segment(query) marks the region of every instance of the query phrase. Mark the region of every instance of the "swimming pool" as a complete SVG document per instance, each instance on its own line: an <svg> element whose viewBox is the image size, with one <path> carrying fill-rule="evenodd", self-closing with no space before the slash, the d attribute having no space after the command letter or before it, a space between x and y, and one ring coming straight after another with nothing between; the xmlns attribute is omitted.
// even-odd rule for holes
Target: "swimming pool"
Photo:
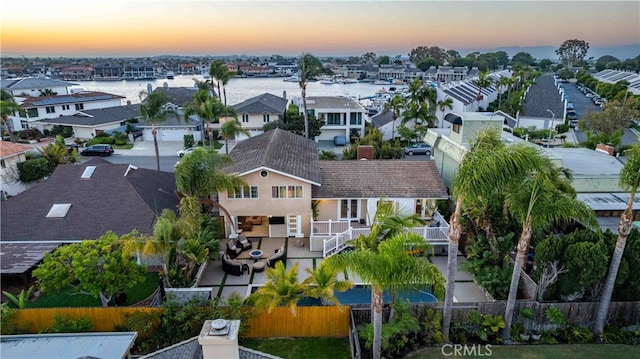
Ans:
<svg viewBox="0 0 640 359"><path fill-rule="evenodd" d="M345 305L362 304L371 304L371 290L369 286L361 285L356 285L355 287L344 292L340 292L336 291L334 294L341 304ZM437 303L437 298L427 289L421 290L411 290L401 291L398 293L398 297L404 300L408 300L412 303ZM299 300L297 304L299 306L317 306L322 305L320 299L305 297ZM383 303L391 303L392 299L392 292L388 290L383 292ZM255 286L251 289L251 293L255 292L259 286Z"/></svg>

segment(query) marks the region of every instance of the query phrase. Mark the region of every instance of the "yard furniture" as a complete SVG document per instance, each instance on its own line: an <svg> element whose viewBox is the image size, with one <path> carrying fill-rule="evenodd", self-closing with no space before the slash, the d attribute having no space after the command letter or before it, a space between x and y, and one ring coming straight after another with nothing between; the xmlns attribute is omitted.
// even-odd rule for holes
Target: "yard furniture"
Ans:
<svg viewBox="0 0 640 359"><path fill-rule="evenodd" d="M261 250L254 250L249 253L252 259L257 262L262 257L263 253L263 251Z"/></svg>
<svg viewBox="0 0 640 359"><path fill-rule="evenodd" d="M274 254L266 260L267 264L269 267L274 268L277 262L282 261L284 265L285 263L286 265L286 252L284 248L285 247L279 247L281 248L275 250Z"/></svg>
<svg viewBox="0 0 640 359"><path fill-rule="evenodd" d="M247 239L246 235L242 234L240 234L237 239L236 244L236 246L241 248L242 251L244 251L252 249L252 242Z"/></svg>
<svg viewBox="0 0 640 359"><path fill-rule="evenodd" d="M229 257L233 258L237 257L242 251L242 248L237 246L235 240L232 239L227 242L226 247L226 253Z"/></svg>
<svg viewBox="0 0 640 359"><path fill-rule="evenodd" d="M265 268L265 262L263 261L259 261L254 263L253 264L253 272L263 272Z"/></svg>
<svg viewBox="0 0 640 359"><path fill-rule="evenodd" d="M245 263L239 262L227 255L222 256L222 263L223 271L228 274L232 275L239 276L243 275L245 271L249 274L249 266Z"/></svg>

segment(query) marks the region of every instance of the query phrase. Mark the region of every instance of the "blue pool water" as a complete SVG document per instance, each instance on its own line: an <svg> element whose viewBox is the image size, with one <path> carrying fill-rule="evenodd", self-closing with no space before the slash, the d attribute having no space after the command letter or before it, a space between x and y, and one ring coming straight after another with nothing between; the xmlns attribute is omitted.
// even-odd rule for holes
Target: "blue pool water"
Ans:
<svg viewBox="0 0 640 359"><path fill-rule="evenodd" d="M370 304L371 300L371 291L370 287L362 286L357 286L345 292L335 292L335 295L339 302L344 305L361 304ZM399 299L409 300L412 303L437 303L436 297L427 290L410 290L398 292ZM303 298L298 303L299 306L310 306L321 305L320 299L308 298ZM383 303L389 303L392 301L392 295L390 291L385 291L383 294Z"/></svg>

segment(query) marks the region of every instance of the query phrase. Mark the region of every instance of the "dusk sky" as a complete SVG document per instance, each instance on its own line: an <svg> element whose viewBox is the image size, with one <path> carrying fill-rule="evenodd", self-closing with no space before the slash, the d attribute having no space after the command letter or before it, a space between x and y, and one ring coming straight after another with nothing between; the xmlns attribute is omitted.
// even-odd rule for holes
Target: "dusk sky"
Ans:
<svg viewBox="0 0 640 359"><path fill-rule="evenodd" d="M369 51L382 55L406 54L418 45L439 46L446 49L491 48L510 46L559 46L564 40L576 38L588 42L592 48L598 47L640 44L640 1L583 1L579 2L557 1L452 1L442 2L425 0L408 2L386 1L232 1L99 0L79 1L57 0L2 0L0 7L1 36L0 51L1 56L148 56L168 54L187 55L228 55L232 54L269 55L273 54L292 55L308 52L318 55L360 55Z"/></svg>

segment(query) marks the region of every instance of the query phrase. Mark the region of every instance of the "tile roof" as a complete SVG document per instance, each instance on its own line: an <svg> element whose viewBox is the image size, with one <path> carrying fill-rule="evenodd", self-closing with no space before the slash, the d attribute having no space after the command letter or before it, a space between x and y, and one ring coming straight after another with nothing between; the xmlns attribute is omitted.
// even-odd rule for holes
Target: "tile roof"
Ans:
<svg viewBox="0 0 640 359"><path fill-rule="evenodd" d="M193 100L194 95L198 92L198 88L194 87L158 87L152 91L160 91L165 92L170 99L172 103L181 107L185 107L185 104Z"/></svg>
<svg viewBox="0 0 640 359"><path fill-rule="evenodd" d="M229 173L246 173L264 167L319 184L321 179L318 157L317 145L314 141L281 129L274 129L259 135L238 142L230 153L235 163L224 170Z"/></svg>
<svg viewBox="0 0 640 359"><path fill-rule="evenodd" d="M134 105L117 106L98 109L84 110L72 116L62 116L57 118L40 120L41 123L55 124L74 125L95 126L115 122L122 122L132 118L138 118L141 116L138 103Z"/></svg>
<svg viewBox="0 0 640 359"><path fill-rule="evenodd" d="M313 198L378 198L382 196L392 198L425 198L444 199L448 198L447 190L440 176L434 160L418 161L390 160L361 160L359 161L320 161L322 176L322 185L313 187Z"/></svg>
<svg viewBox="0 0 640 359"><path fill-rule="evenodd" d="M364 108L357 102L351 98L344 96L308 96L306 100L308 108L316 109L333 108L360 110L364 111Z"/></svg>
<svg viewBox="0 0 640 359"><path fill-rule="evenodd" d="M59 165L50 178L11 198L0 203L0 213L2 224L0 235L1 241L72 241L97 238L110 229L120 235L136 229L141 233L150 234L156 217L165 207L176 211L179 203L175 190L175 177L173 173L142 169L128 170L129 164L111 164L103 159L95 158L83 164L71 164ZM73 204L65 218L45 218L53 204L67 204ZM81 176L87 166L97 166L91 178L83 180Z"/></svg>
<svg viewBox="0 0 640 359"><path fill-rule="evenodd" d="M239 113L247 113L254 114L271 113L284 114L288 101L284 98L269 93L265 93L246 100L238 104L231 106Z"/></svg>
<svg viewBox="0 0 640 359"><path fill-rule="evenodd" d="M139 359L173 359L177 358L184 359L203 359L202 347L198 341L198 337L194 337L181 342L141 357ZM239 359L282 359L279 357L257 351L252 349L241 346L239 346Z"/></svg>
<svg viewBox="0 0 640 359"><path fill-rule="evenodd" d="M0 141L0 159L4 159L16 155L26 152L32 149L32 147L6 141Z"/></svg>
<svg viewBox="0 0 640 359"><path fill-rule="evenodd" d="M371 122L372 125L377 128L381 127L393 121L393 112L390 110L382 110L370 118Z"/></svg>
<svg viewBox="0 0 640 359"><path fill-rule="evenodd" d="M80 102L101 101L116 99L124 99L125 97L118 95L94 91L87 91L66 95L47 96L39 97L28 97L19 105L23 108L49 106L67 104L71 104Z"/></svg>

